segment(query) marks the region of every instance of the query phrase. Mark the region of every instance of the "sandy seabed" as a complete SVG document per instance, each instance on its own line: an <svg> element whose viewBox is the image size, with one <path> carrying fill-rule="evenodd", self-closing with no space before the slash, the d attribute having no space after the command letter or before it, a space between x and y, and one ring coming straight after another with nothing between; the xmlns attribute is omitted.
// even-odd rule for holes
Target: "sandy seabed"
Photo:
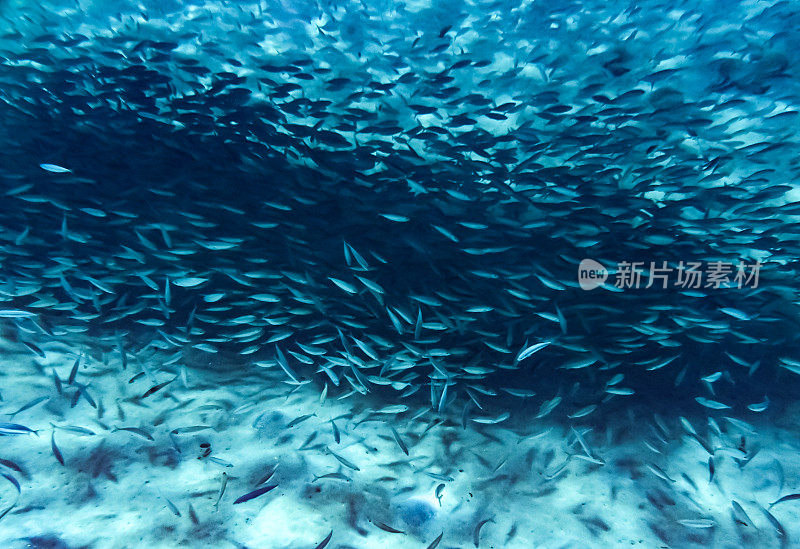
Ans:
<svg viewBox="0 0 800 549"><path fill-rule="evenodd" d="M529 548L594 547L791 547L800 536L800 501L771 502L799 490L800 446L796 405L747 417L745 423L724 412L684 417L699 435L693 438L680 418L639 411L569 420L557 409L545 418L535 419L538 404L512 414L508 420L491 426L463 420L459 411L443 415L417 404L402 412L371 405L369 397L356 394L343 399L332 389L323 400L318 386L287 384L280 371L254 368L236 373L171 367L131 380L141 370L132 363L125 371L112 359L85 358L72 386L67 381L78 350L59 347L40 359L10 344L4 346L0 388L4 421L23 425L38 432L0 437L0 473L0 511L11 508L0 522L0 547L199 547L316 548L331 534L328 548L426 548L442 533L439 547ZM272 491L235 505L234 501L258 488L258 482L274 469L274 475L260 486L277 485ZM173 382L146 398L140 398L152 385L175 378ZM710 479L709 456L700 439L714 450L714 476ZM19 408L42 397L49 398L11 417ZM82 383L96 406L81 394L71 407ZM60 465L52 447L52 435L65 463ZM63 391L57 390L52 371L59 375ZM405 455L391 428L409 451Z"/></svg>

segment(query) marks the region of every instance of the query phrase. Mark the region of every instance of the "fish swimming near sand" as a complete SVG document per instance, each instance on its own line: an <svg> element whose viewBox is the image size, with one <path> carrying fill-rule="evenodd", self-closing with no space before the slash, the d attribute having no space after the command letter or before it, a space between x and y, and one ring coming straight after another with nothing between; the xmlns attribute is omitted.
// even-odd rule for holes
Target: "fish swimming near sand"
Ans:
<svg viewBox="0 0 800 549"><path fill-rule="evenodd" d="M607 2L480 0L427 2L154 0L6 2L0 17L0 352L0 546L75 547L195 546L288 547L424 547L641 546L787 546L800 535L796 457L798 452L800 215L800 20L793 2Z"/></svg>

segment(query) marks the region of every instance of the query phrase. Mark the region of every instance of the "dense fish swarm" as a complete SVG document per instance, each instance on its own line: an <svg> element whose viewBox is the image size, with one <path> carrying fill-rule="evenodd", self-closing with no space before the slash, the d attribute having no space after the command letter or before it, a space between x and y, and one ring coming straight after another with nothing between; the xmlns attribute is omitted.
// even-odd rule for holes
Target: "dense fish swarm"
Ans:
<svg viewBox="0 0 800 549"><path fill-rule="evenodd" d="M40 547L194 545L273 547L480 547L789 544L800 465L779 452L799 448L796 398L800 383L799 319L800 174L800 10L791 2L350 2L50 1L38 4L0 2L0 326L6 366L0 376L3 448L0 452L0 540ZM581 289L578 266L586 258L610 269L612 279L594 290ZM56 504L83 509L92 500L100 507L75 531L55 515ZM693 263L705 268L696 284L676 283ZM39 475L68 486L69 496L55 498ZM621 285L629 265L641 267L638 288ZM643 514L638 523L608 509L627 505ZM133 499L128 505L114 497L115 484ZM274 519L292 505L303 510L288 519ZM152 508L159 509L159 528L147 527Z"/></svg>

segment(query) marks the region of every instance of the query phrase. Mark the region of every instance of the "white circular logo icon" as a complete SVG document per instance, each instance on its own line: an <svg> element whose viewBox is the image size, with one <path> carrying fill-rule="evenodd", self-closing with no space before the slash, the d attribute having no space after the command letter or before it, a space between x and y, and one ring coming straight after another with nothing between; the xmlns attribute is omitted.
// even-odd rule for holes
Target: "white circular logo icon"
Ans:
<svg viewBox="0 0 800 549"><path fill-rule="evenodd" d="M592 259L584 259L579 263L578 274L578 279L580 287L584 290L592 290L602 285L608 279L608 271L602 264Z"/></svg>

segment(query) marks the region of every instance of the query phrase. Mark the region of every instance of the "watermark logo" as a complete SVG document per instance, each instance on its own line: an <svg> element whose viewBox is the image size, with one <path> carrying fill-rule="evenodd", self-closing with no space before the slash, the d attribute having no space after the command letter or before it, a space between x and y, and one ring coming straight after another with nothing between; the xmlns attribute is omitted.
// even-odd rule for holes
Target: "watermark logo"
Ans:
<svg viewBox="0 0 800 549"><path fill-rule="evenodd" d="M579 286L584 290L591 290L603 285L608 277L608 271L602 264L592 259L584 259L579 263L578 276Z"/></svg>
<svg viewBox="0 0 800 549"><path fill-rule="evenodd" d="M759 261L752 264L715 261L706 263L681 261L672 267L665 261L659 262L638 262L620 261L613 270L614 280L609 288L616 291L628 289L650 288L654 286L664 289L671 287L685 289L693 289L758 288L759 276L762 265ZM584 290L590 290L603 286L609 277L609 271L600 263L592 259L583 259L579 265L578 279L580 287Z"/></svg>

